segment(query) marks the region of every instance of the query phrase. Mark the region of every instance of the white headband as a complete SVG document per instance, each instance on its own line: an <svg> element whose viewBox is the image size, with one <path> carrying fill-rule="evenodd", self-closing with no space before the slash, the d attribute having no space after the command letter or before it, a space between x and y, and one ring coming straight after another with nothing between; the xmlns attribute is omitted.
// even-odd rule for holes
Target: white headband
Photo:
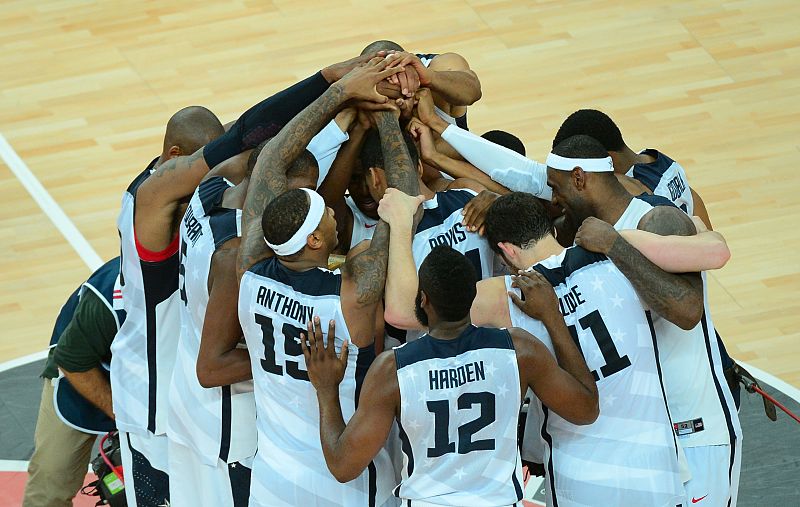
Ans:
<svg viewBox="0 0 800 507"><path fill-rule="evenodd" d="M546 165L555 169L565 171L572 171L575 167L579 167L586 172L613 172L613 163L610 156L603 158L568 158L557 155L551 152L546 159Z"/></svg>
<svg viewBox="0 0 800 507"><path fill-rule="evenodd" d="M310 203L308 213L303 223L294 235L288 240L281 244L273 244L265 239L266 244L279 256L286 256L294 254L300 251L306 244L308 235L314 232L319 225L326 210L326 206L324 200L317 192L304 188L300 188L309 195Z"/></svg>

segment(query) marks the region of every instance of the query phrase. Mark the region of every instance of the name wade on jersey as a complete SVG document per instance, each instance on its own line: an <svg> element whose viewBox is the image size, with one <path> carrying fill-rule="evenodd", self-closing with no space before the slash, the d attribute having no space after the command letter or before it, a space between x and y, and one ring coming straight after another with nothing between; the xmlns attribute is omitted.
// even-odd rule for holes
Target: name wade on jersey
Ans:
<svg viewBox="0 0 800 507"><path fill-rule="evenodd" d="M187 208L183 221L187 234L188 239L192 242L193 247L196 243L197 239L202 235L202 226L195 217L193 209L190 204Z"/></svg>
<svg viewBox="0 0 800 507"><path fill-rule="evenodd" d="M429 370L429 378L430 390L449 389L459 387L467 383L485 380L484 365L483 361L479 361L453 368L433 370Z"/></svg>
<svg viewBox="0 0 800 507"><path fill-rule="evenodd" d="M451 229L444 233L428 239L430 248L432 249L440 245L447 245L452 247L466 240L467 238L466 233L461 223L456 223Z"/></svg>
<svg viewBox="0 0 800 507"><path fill-rule="evenodd" d="M281 314L288 318L304 324L311 320L315 312L314 307L302 304L298 301L283 294L274 291L263 286L260 286L257 293L256 300L257 303L273 311Z"/></svg>

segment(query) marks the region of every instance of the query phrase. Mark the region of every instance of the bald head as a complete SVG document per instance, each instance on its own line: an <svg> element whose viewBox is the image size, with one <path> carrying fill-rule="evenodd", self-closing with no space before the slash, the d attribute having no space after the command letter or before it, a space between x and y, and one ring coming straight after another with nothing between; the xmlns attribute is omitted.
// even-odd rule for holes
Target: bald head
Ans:
<svg viewBox="0 0 800 507"><path fill-rule="evenodd" d="M216 115L206 108L201 106L189 106L178 111L168 121L164 139L163 154L170 158L171 156L192 154L206 144L220 136L224 133L224 128Z"/></svg>
<svg viewBox="0 0 800 507"><path fill-rule="evenodd" d="M361 52L361 55L365 55L371 53L379 51L404 51L404 49L398 44L392 41L386 40L379 40L371 43Z"/></svg>

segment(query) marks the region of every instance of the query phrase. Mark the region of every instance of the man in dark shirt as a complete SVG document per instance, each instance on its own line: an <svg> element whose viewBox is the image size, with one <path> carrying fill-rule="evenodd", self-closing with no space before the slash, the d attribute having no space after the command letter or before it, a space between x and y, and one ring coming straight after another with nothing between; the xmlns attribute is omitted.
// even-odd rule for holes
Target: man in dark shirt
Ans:
<svg viewBox="0 0 800 507"><path fill-rule="evenodd" d="M35 449L30 461L23 503L24 507L71 506L73 498L83 484L96 434L114 427L110 385L106 368L111 358L110 345L125 316L118 284L119 262L118 256L101 267L73 293L62 308L55 325L51 342L51 350L42 375L44 382L35 435ZM59 368L65 376L59 379ZM64 395L77 392L75 396Z"/></svg>

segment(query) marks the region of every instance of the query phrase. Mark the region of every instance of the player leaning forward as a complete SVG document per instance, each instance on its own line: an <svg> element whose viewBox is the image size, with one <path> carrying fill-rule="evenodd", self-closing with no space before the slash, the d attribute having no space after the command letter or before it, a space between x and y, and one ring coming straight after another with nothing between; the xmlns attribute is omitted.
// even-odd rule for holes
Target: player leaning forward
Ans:
<svg viewBox="0 0 800 507"><path fill-rule="evenodd" d="M301 341L311 381L316 388L320 411L320 437L328 468L343 482L360 473L381 450L395 420L399 422L404 460L402 480L393 493L412 506L447 505L517 505L522 499L521 463L517 446L517 421L522 393L530 386L555 412L576 424L590 424L598 415L597 388L559 312L555 295L550 285L542 284L547 293L547 324L559 363L540 341L521 329L492 329L475 327L470 321L470 308L476 293L477 274L468 259L448 246L437 247L427 256L420 269L416 308L417 317L429 327L429 334L379 356L365 380L358 409L346 425L340 406L341 381L350 361L346 349L338 359L330 341L336 322L328 322L328 345L324 345L319 321L308 324L309 346ZM390 221L392 243L398 241L409 249L413 215L422 198L413 198L391 188L380 204L381 217Z"/></svg>
<svg viewBox="0 0 800 507"><path fill-rule="evenodd" d="M388 255L388 225L379 222L369 248L351 257L336 272L326 269L328 256L337 245L336 221L318 193L305 189L287 190L285 168L348 99L365 100L394 107L375 91L375 84L399 69L386 69L388 61L377 59L345 76L303 111L264 147L253 172L243 212L243 235L238 257L240 282L239 317L252 363L257 415L258 450L253 463L250 506L341 505L383 505L390 501L394 475L387 452L380 452L365 471L346 484L340 484L326 468L318 438L318 413L313 392L298 339L312 315L336 322L341 335L335 339L339 350L347 339L351 344L345 379L340 388L343 409L348 418L354 412L362 380L373 356L374 313L383 293ZM400 111L391 110L372 113L382 139L388 183L409 193L417 194L417 181L397 119Z"/></svg>

